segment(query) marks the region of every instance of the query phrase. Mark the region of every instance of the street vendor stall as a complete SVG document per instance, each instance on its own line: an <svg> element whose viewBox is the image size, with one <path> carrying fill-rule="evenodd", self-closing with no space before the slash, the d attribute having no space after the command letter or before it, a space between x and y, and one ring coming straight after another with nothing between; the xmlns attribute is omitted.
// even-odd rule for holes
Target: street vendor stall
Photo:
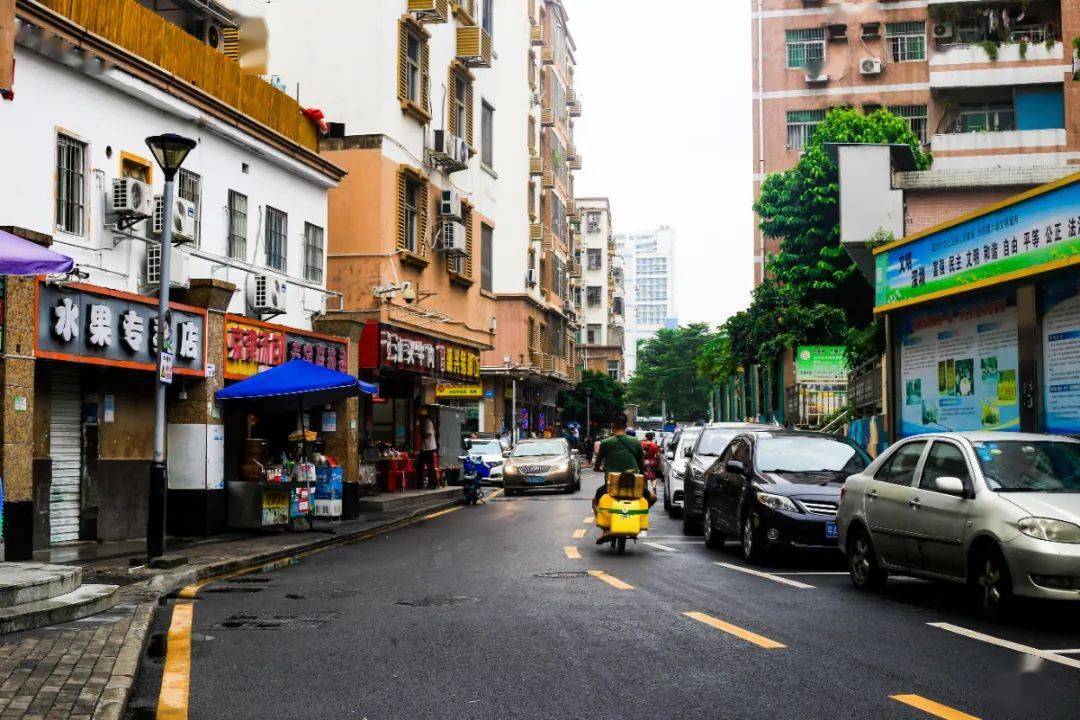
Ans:
<svg viewBox="0 0 1080 720"><path fill-rule="evenodd" d="M238 477L227 479L229 526L250 529L309 525L317 493L328 503L321 506L325 515L340 515L341 483L342 475L337 462L321 452L319 432L328 428L313 429L309 416L314 408L363 393L376 394L377 387L346 374L298 358L265 371L217 392L217 400L226 402L227 424L242 422L245 430L239 442L226 443L226 453L239 454Z"/></svg>

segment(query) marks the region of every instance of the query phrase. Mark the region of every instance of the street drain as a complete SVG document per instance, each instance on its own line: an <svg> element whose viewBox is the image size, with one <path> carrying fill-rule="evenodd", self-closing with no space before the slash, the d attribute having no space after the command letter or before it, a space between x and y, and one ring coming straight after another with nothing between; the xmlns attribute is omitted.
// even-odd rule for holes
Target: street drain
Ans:
<svg viewBox="0 0 1080 720"><path fill-rule="evenodd" d="M417 599L403 600L399 600L395 604L404 606L423 607L449 606L480 602L480 599L475 597L459 596L440 595L438 596L429 596Z"/></svg>
<svg viewBox="0 0 1080 720"><path fill-rule="evenodd" d="M564 572L556 572L538 573L533 577L549 579L578 579L588 577L588 573L583 571L566 571Z"/></svg>
<svg viewBox="0 0 1080 720"><path fill-rule="evenodd" d="M327 612L309 616L285 615L267 615L235 614L230 616L214 627L221 629L261 629L284 630L301 630L317 628L340 617L340 613L332 612Z"/></svg>

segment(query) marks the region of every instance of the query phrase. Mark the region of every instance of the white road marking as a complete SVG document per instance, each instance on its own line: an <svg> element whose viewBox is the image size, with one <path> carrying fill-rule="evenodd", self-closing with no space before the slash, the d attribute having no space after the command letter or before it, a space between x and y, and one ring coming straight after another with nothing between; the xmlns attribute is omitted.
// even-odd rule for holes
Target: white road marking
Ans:
<svg viewBox="0 0 1080 720"><path fill-rule="evenodd" d="M846 576L850 574L845 571L803 571L801 572L777 572L773 574L780 576Z"/></svg>
<svg viewBox="0 0 1080 720"><path fill-rule="evenodd" d="M644 544L667 552L677 552L676 548L672 548L662 544L654 542L646 542L642 544Z"/></svg>
<svg viewBox="0 0 1080 720"><path fill-rule="evenodd" d="M719 566L776 582L800 589L814 589L814 586L775 575L732 564L721 562L714 563Z"/></svg>
<svg viewBox="0 0 1080 720"><path fill-rule="evenodd" d="M947 623L928 623L930 626L993 645L1001 647L1080 670L1080 659L1066 657L1055 652L1038 649Z"/></svg>
<svg viewBox="0 0 1080 720"><path fill-rule="evenodd" d="M1080 647L1075 649L1048 650L1045 652L1050 652L1056 654L1066 655L1071 654L1080 654Z"/></svg>

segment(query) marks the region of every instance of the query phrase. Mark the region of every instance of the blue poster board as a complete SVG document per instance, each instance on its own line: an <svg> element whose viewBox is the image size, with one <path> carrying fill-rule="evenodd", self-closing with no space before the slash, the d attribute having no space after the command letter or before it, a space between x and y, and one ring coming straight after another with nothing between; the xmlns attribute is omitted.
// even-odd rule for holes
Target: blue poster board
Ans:
<svg viewBox="0 0 1080 720"><path fill-rule="evenodd" d="M1080 281L1074 276L1049 281L1044 284L1042 297L1043 359L1043 418L1045 432L1060 434L1080 434Z"/></svg>

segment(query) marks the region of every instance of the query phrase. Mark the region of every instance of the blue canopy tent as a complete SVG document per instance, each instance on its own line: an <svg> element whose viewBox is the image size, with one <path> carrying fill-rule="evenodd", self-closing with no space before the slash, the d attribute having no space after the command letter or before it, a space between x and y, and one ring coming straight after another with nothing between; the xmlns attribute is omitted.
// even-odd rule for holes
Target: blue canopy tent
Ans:
<svg viewBox="0 0 1080 720"><path fill-rule="evenodd" d="M366 393L374 395L379 391L376 385L364 382L353 376L320 366L301 359L295 359L277 367L266 370L217 392L217 399L223 401L247 401L262 404L266 401L295 399L298 407L311 407ZM279 401L278 406L287 404Z"/></svg>

